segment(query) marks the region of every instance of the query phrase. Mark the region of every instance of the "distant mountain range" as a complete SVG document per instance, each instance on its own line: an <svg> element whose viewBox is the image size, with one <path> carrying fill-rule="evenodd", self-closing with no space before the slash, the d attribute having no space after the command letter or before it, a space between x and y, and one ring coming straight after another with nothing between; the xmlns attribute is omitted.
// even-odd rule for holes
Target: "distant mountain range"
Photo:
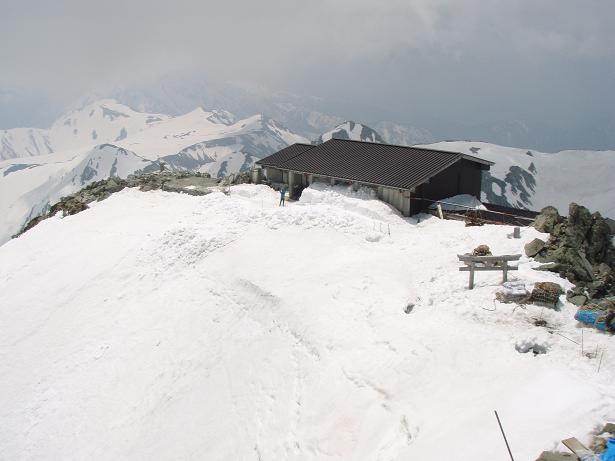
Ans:
<svg viewBox="0 0 615 461"><path fill-rule="evenodd" d="M164 77L156 78L147 83L127 84L89 92L71 103L67 95L64 100L58 95L47 95L39 91L0 87L0 128L25 127L47 127L63 113L103 99L113 99L142 113L160 113L175 117L191 112L196 107L230 111L240 120L259 113L282 124L291 131L308 139L315 139L333 127L347 120L360 120L377 131L386 142L405 145L450 140L473 140L548 152L556 152L563 149L611 149L615 144L615 121L610 115L598 115L568 122L544 120L531 111L517 119L482 120L480 116L465 117L459 114L453 117L446 108L447 100L437 101L443 108L440 115L429 115L418 106L407 108L403 114L380 105L376 107L366 104L360 97L349 101L341 95L339 99L334 96L325 98L269 89L261 85L238 81L219 81L205 75L191 72L177 72ZM468 111L476 112L470 105Z"/></svg>
<svg viewBox="0 0 615 461"><path fill-rule="evenodd" d="M0 131L0 212L4 217L0 232L0 244L22 227L25 221L45 211L50 204L94 181L113 176L125 177L133 173L157 170L161 161L170 169L206 172L216 177L250 169L255 160L296 142L310 142L303 137L293 133L274 120L259 114L239 120L231 113L223 110L205 111L200 108L180 116L136 111L113 100L101 100L85 105L62 116L48 129L13 129Z"/></svg>
<svg viewBox="0 0 615 461"><path fill-rule="evenodd" d="M62 196L70 194L94 181L114 176L125 177L129 174L157 170L163 161L169 169L206 172L218 177L249 170L256 160L296 142L323 142L333 137L337 138L404 145L431 141L429 133L386 122L379 124L381 132L355 121L336 121L319 135L308 139L276 120L261 114L239 117L222 108L208 111L198 108L181 115L136 110L110 98L88 103L61 116L48 129L19 128L0 131L0 213L4 217L0 229L0 244L6 241L30 219L43 212ZM554 154L503 147L488 143L457 141L428 144L442 149L465 152L493 161L497 164L483 178L483 199L494 203L524 208L537 209L549 204L564 207L574 200L610 216L615 216L615 187L610 175L615 169L615 151L566 151ZM314 119L314 128L326 119Z"/></svg>

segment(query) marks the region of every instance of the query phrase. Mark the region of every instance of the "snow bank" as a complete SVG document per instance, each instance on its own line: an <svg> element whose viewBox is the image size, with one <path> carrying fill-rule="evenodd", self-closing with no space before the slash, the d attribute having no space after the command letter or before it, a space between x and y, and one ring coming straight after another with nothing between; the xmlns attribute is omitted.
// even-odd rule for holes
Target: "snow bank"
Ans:
<svg viewBox="0 0 615 461"><path fill-rule="evenodd" d="M260 187L238 186L228 196L217 192L201 197L155 191L144 193L127 188L78 215L47 219L22 236L0 247L0 423L0 459L343 459L440 460L443 450L453 446L455 461L504 459L506 453L492 410L500 412L516 460L530 460L571 434L583 439L594 427L615 414L613 338L584 329L585 348L605 350L600 374L595 359L585 358L572 340L581 341L572 305L564 303L560 312L529 305L526 309L493 301L502 274L489 272L477 273L474 290L467 290L467 273L459 273L457 255L487 243L494 253L518 253L538 232L524 228L521 239L507 238L512 229L500 226L464 227L463 223L430 218L416 225L400 218L389 233L369 242L374 220L363 212L378 207L366 198L361 207L349 206L356 197L312 188L313 203L292 203L282 209L266 201L276 193ZM533 262L523 257L511 279L531 284L542 279L563 282L555 275L530 270ZM547 354L518 353L532 338L549 339ZM533 324L539 315L547 321L554 334ZM381 208L378 214L387 220L398 216ZM403 312L410 303L415 304L410 314Z"/></svg>
<svg viewBox="0 0 615 461"><path fill-rule="evenodd" d="M487 209L477 198L471 195L467 194L462 194L443 199L439 201L443 210L448 211L467 211L468 209L485 210ZM430 209L437 209L437 203L433 203L430 207Z"/></svg>
<svg viewBox="0 0 615 461"><path fill-rule="evenodd" d="M246 198L251 199L263 199L272 200L276 198L279 200L279 193L275 191L271 188L267 186L263 185L241 184L239 185L231 186L230 190L232 196L237 196Z"/></svg>
<svg viewBox="0 0 615 461"><path fill-rule="evenodd" d="M367 187L359 187L357 191L353 190L353 186L347 186L337 185L333 186L319 182L315 182L305 189L301 193L300 203L309 205L322 204L334 206L342 211L355 213L366 217L383 221L400 222L402 219L398 212L392 207L378 199L374 190Z"/></svg>

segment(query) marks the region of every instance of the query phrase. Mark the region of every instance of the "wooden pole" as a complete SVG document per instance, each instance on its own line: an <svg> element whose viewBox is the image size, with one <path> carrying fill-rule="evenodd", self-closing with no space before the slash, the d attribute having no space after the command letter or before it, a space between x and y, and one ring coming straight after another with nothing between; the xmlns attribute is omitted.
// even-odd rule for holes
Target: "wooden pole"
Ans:
<svg viewBox="0 0 615 461"><path fill-rule="evenodd" d="M497 410L494 410L495 415L500 429L502 434L508 451L510 456L511 460L514 461L514 459L509 445L504 431L500 420L498 415Z"/></svg>

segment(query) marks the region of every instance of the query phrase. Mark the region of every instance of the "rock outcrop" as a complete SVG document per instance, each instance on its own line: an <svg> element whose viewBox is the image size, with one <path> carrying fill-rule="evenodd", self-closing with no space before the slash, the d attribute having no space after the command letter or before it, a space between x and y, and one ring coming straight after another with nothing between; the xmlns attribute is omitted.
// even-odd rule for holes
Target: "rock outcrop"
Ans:
<svg viewBox="0 0 615 461"><path fill-rule="evenodd" d="M554 207L545 207L536 218L533 225L538 231L550 233L550 237L547 243L537 238L525 246L526 254L545 264L538 269L556 272L576 285L575 289L568 292L567 298L575 304L582 305L591 300L615 295L615 248L611 241L609 223L598 213L592 213L585 207L571 202L567 218L562 218Z"/></svg>
<svg viewBox="0 0 615 461"><path fill-rule="evenodd" d="M185 193L191 195L205 195L210 193L217 187L226 187L232 185L250 182L250 177L249 173L232 175L224 178L213 178L207 173L181 173L164 170L159 172L139 175L130 175L125 179L114 177L92 183L78 192L62 198L45 213L30 220L19 233L13 237L17 237L33 227L41 221L61 212L65 215L72 215L87 209L89 203L106 199L112 194L128 187L138 187L141 191L162 190L170 192Z"/></svg>

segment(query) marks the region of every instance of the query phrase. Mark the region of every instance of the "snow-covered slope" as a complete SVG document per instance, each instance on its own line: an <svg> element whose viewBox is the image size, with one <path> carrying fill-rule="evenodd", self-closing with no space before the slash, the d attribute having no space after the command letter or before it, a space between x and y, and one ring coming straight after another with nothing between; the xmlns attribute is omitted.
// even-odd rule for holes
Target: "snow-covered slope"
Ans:
<svg viewBox="0 0 615 461"><path fill-rule="evenodd" d="M24 157L28 157L48 154L52 152L51 144L47 130L32 128L14 128L6 130L0 130L0 161L3 160Z"/></svg>
<svg viewBox="0 0 615 461"><path fill-rule="evenodd" d="M615 183L613 176L615 169L615 151L589 151L571 150L554 153L547 153L500 146L488 143L459 141L435 143L429 146L446 150L457 151L480 157L495 162L489 173L483 176L483 199L491 203L536 210L548 205L556 206L565 215L570 202L574 201L611 218L615 217Z"/></svg>
<svg viewBox="0 0 615 461"><path fill-rule="evenodd" d="M230 114L221 112L206 112L200 108L190 113L172 119L118 143L144 157L154 160L161 157L171 168L183 170L197 170L219 176L235 172L248 170L256 159L261 158L295 142L306 142L305 138L292 133L273 120L260 115L256 115L243 120L235 121Z"/></svg>
<svg viewBox="0 0 615 461"><path fill-rule="evenodd" d="M377 200L336 190L305 190L307 200L279 209L275 192L263 186L237 186L230 193L200 197L125 189L78 215L50 218L0 249L0 459L240 459L497 460L507 456L492 410L498 409L516 460L531 460L572 434L586 442L587 433L615 413L615 351L609 337L585 328L585 350L605 350L599 374L597 359L582 356L579 347L566 337L581 342L572 305L565 303L561 313L531 305L524 309L492 301L502 275L481 271L474 290L467 291L467 275L458 271L457 255L487 243L495 253L521 253L524 244L540 234L529 227L519 240L506 237L513 229L499 226L464 227L463 223L427 218L420 223L403 219ZM532 262L523 257L514 277L530 285L537 280L553 280L569 286L554 274L530 270ZM549 348L545 355L520 354L514 345L535 338ZM559 335L532 324L541 315ZM403 312L413 302L412 313Z"/></svg>
<svg viewBox="0 0 615 461"><path fill-rule="evenodd" d="M130 174L157 168L154 163L138 156L134 153L113 145L105 144L94 148L86 152L66 152L64 157L53 155L34 157L14 162L0 162L0 213L3 217L0 233L0 244L5 242L22 228L29 220L45 211L49 205L54 203L64 196L74 192L95 181L115 176L124 178Z"/></svg>
<svg viewBox="0 0 615 461"><path fill-rule="evenodd" d="M387 120L376 124L375 129L382 137L386 143L400 145L411 145L434 142L436 140L433 134L426 130L427 129L401 125Z"/></svg>
<svg viewBox="0 0 615 461"><path fill-rule="evenodd" d="M320 144L333 138L338 139L346 139L370 142L385 143L384 139L373 129L365 125L351 121L347 121L324 133L315 141L316 144Z"/></svg>
<svg viewBox="0 0 615 461"><path fill-rule="evenodd" d="M129 137L147 129L154 125L172 118L161 114L153 114L137 112L127 106L120 104L113 100L103 100L94 102L60 117L52 126L50 130L50 137L54 152L83 147L89 147L103 143L118 143Z"/></svg>

